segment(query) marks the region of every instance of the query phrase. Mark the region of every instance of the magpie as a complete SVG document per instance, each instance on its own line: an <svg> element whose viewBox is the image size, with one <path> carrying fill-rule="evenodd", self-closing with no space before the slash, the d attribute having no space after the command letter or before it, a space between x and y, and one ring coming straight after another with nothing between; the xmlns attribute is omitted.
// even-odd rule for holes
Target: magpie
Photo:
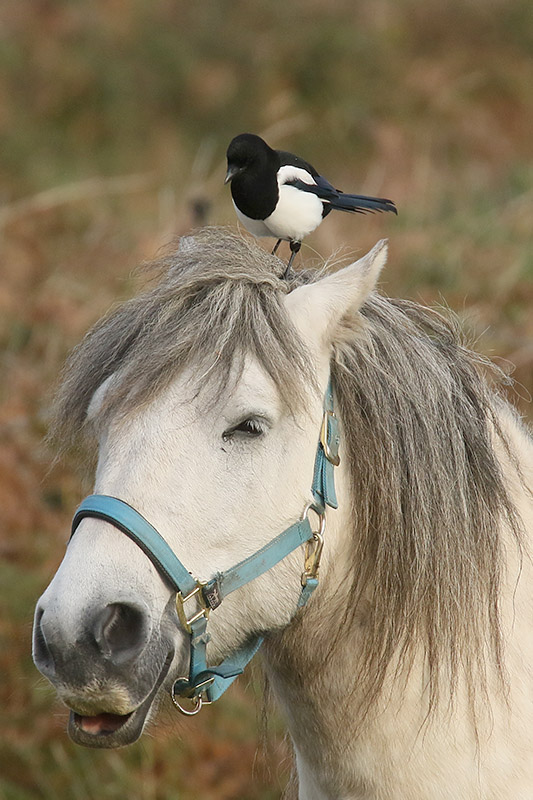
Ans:
<svg viewBox="0 0 533 800"><path fill-rule="evenodd" d="M333 186L310 164L298 156L288 152L273 149L260 137L254 134L244 133L233 138L227 149L227 169L225 183L231 183L231 194L237 217L248 231L258 237L276 237L277 241L272 252L274 254L282 241L289 241L291 253L285 275L289 272L296 253L300 250L302 239L313 231L332 209L360 213L389 211L397 214L396 206L391 200L344 193Z"/></svg>

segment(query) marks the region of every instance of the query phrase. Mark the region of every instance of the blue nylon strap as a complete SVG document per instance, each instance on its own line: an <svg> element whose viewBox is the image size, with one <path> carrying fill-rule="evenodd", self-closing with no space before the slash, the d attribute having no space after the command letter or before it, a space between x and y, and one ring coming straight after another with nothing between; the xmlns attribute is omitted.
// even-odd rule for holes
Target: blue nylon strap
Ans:
<svg viewBox="0 0 533 800"><path fill-rule="evenodd" d="M215 666L206 666L204 640L199 630L205 631L207 620L203 619L194 623L189 672L189 678L179 678L174 684L174 693L179 696L186 697L194 697L198 694L205 692L208 702L213 702L218 699L242 672L255 655L263 642L263 638L258 635L245 644L220 664ZM208 682L207 688L203 685Z"/></svg>
<svg viewBox="0 0 533 800"><path fill-rule="evenodd" d="M326 453L323 442L319 442L316 453L312 489L313 496L318 510L324 512L327 505L333 508L337 508L338 504L335 490L334 473L334 463L331 459L338 460L339 440L340 442L338 421L334 413L334 406L332 384L329 380L324 399L324 404L325 442L329 453Z"/></svg>
<svg viewBox="0 0 533 800"><path fill-rule="evenodd" d="M220 697L237 677L243 673L244 669L258 651L263 641L263 637L257 636L244 644L221 663L215 666L208 666L206 662L205 646L203 640L199 644L197 638L198 629L197 624L193 623L193 632L190 661L189 679L183 680L181 685L175 686L175 693L187 696L194 696L205 691L208 701L213 702ZM207 624L207 620L203 619L198 621L204 630ZM210 684L205 689L201 686L207 680L211 680Z"/></svg>
<svg viewBox="0 0 533 800"><path fill-rule="evenodd" d="M277 537L255 553L238 564L222 573L218 573L215 578L208 582L203 591L204 596L211 607L217 607L227 595L268 571L298 547L312 538L313 534L308 518L306 517L298 522L293 524Z"/></svg>
<svg viewBox="0 0 533 800"><path fill-rule="evenodd" d="M255 655L261 646L263 641L262 637L258 636L243 646L230 658L217 667L213 668L208 668L208 672L215 673L215 678L213 682L206 692L209 701L213 702L219 698L233 681L242 673L247 665ZM223 675L222 670L229 661L231 665L230 669L235 671L230 675Z"/></svg>
<svg viewBox="0 0 533 800"><path fill-rule="evenodd" d="M195 589L197 585L196 581L174 553L168 544L153 526L138 512L128 504L117 498L105 495L93 494L84 499L78 508L73 519L71 534L71 538L83 518L88 517L94 517L107 521L131 538L150 559L169 581L175 590L187 595Z"/></svg>
<svg viewBox="0 0 533 800"><path fill-rule="evenodd" d="M305 586L303 586L298 602L298 608L303 607L308 601L310 597L315 590L318 586L318 578L307 578L306 581Z"/></svg>

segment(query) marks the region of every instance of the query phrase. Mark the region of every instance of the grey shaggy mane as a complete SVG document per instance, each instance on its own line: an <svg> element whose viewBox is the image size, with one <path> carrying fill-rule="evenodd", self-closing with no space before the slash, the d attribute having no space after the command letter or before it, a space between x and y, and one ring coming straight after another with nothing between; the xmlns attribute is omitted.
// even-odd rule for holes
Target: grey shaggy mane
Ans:
<svg viewBox="0 0 533 800"><path fill-rule="evenodd" d="M496 417L501 400L489 389L482 371L497 377L498 370L463 346L453 322L418 304L372 295L356 318L344 320L335 342L332 373L353 490L353 583L346 623L361 597L369 604L364 659L355 678L370 703L382 687L387 669L394 658L407 659L422 642L428 666L430 698L435 701L443 675L452 687L464 673L469 690L485 683L487 659L501 671L503 662L498 602L502 568L501 523L506 520L518 536L518 526L493 447L491 435L501 436ZM88 403L97 387L113 372L117 375L99 416L104 420L147 402L171 382L179 370L193 364L223 392L232 366L246 352L252 352L271 376L289 407L305 402L306 389L313 380L311 367L284 310L283 295L299 284L318 280L319 271L300 272L289 285L278 277L280 262L246 239L225 230L207 229L159 264L164 276L156 286L122 305L96 324L69 358L56 402L51 436L69 445L84 426Z"/></svg>
<svg viewBox="0 0 533 800"><path fill-rule="evenodd" d="M313 378L304 350L296 340L294 329L287 322L282 300L289 287L275 272L283 271L282 262L247 241L223 229L209 228L183 240L179 249L149 266L162 277L154 287L124 303L104 317L92 328L68 359L54 409L50 437L64 446L74 443L85 424L88 405L96 389L112 374L116 377L106 394L97 422L104 423L115 414L123 414L151 400L170 384L176 374L193 363L221 394L226 389L232 366L241 366L244 353L253 353L273 379L283 399L289 404L302 402L305 387ZM232 374L238 378L239 369Z"/></svg>

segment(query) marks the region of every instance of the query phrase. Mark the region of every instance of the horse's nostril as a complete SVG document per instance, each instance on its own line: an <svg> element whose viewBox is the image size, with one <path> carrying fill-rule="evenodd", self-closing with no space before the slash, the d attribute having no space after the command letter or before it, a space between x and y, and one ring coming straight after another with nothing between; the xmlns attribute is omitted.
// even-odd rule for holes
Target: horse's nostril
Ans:
<svg viewBox="0 0 533 800"><path fill-rule="evenodd" d="M95 639L103 655L110 658L115 662L120 663L135 658L142 650L148 641L150 632L148 618L142 609L130 604L120 603L112 603L104 608L95 621L93 630Z"/></svg>
<svg viewBox="0 0 533 800"><path fill-rule="evenodd" d="M50 675L54 670L54 662L43 632L42 625L42 619L44 612L43 607L37 607L34 624L33 633L33 660L39 670L46 675Z"/></svg>

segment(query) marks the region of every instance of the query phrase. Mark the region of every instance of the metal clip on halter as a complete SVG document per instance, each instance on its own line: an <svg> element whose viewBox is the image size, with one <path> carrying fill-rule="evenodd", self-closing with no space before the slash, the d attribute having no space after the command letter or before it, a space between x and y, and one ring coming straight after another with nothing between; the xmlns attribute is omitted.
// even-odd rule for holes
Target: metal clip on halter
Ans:
<svg viewBox="0 0 533 800"><path fill-rule="evenodd" d="M326 517L325 513L319 512L311 502L306 507L302 516L302 520L306 518L311 510L317 515L319 522L319 531L313 531L313 537L305 543L305 551L304 570L301 577L301 585L305 588L310 580L317 580L324 543L324 536L326 524Z"/></svg>

